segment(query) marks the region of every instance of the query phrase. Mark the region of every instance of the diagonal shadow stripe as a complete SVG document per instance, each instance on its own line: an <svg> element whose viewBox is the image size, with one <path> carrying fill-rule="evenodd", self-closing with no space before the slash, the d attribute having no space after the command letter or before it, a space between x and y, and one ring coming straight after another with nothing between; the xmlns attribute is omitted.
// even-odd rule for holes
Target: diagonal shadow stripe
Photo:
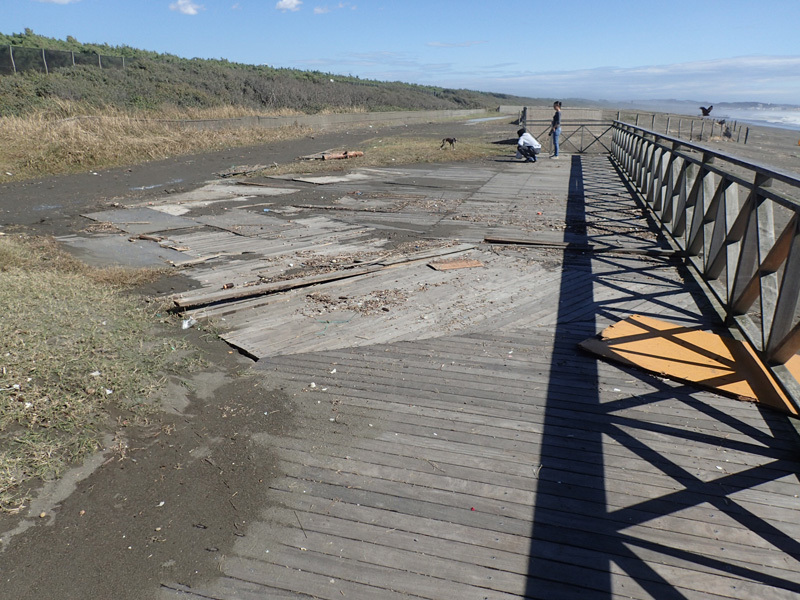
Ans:
<svg viewBox="0 0 800 600"><path fill-rule="evenodd" d="M729 575L733 575L737 577L762 583L771 587L785 589L800 594L800 583L767 574L762 571L735 564L704 555L633 537L627 536L621 540L623 545L638 547L669 556Z"/></svg>
<svg viewBox="0 0 800 600"><path fill-rule="evenodd" d="M625 432L618 431L610 434L614 436L617 440L652 464L658 464L658 468L665 474L676 480L687 482L684 489L641 502L613 512L615 519L625 521L631 526L645 522L641 515L645 513L671 514L676 506L681 508L706 502L712 504L720 511L783 552L791 556L800 556L800 543L773 525L729 498L731 494L752 488L754 482L772 481L794 472L775 469L775 462L761 465L706 482L698 478L682 467L664 457L664 455L638 443L633 444L634 438ZM724 493L720 494L722 488Z"/></svg>

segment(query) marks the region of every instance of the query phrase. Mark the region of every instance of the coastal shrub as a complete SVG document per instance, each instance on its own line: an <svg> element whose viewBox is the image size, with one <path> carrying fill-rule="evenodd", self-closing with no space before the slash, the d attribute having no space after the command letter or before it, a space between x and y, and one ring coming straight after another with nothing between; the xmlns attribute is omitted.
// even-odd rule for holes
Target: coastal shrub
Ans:
<svg viewBox="0 0 800 600"><path fill-rule="evenodd" d="M33 71L0 76L0 116L21 116L49 109L64 101L82 103L85 113L103 106L135 112L157 112L167 107L191 109L231 106L251 110L270 112L285 110L309 114L324 112L451 109L466 108L493 108L500 104L531 104L532 100L474 91L448 89L397 82L382 82L320 72L240 64L221 59L188 59L121 46L116 47L103 44L82 44L72 36L59 40L38 35L29 29L19 34L0 34L0 45L68 51L112 57L125 57L125 69L101 69L95 63L53 68L49 74Z"/></svg>

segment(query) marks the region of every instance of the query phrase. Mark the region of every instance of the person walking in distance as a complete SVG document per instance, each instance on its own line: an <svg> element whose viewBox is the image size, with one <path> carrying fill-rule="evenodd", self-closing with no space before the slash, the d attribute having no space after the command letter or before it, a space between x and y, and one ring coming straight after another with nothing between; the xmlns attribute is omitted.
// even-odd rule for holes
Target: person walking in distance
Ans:
<svg viewBox="0 0 800 600"><path fill-rule="evenodd" d="M561 131L561 101L555 101L553 105L555 112L552 119L550 133L553 143L553 153L550 158L556 159L559 155L559 138Z"/></svg>

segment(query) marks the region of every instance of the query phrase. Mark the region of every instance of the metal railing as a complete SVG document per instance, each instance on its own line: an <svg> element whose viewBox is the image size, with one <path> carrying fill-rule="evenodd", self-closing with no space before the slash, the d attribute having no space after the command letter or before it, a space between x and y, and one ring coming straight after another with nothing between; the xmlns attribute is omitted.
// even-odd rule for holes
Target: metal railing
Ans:
<svg viewBox="0 0 800 600"><path fill-rule="evenodd" d="M562 130L559 140L560 150L564 152L582 154L591 152L606 153L611 152L612 132L613 124L609 122L586 122L582 123L568 123L562 125ZM534 120L525 119L522 123L525 127L542 145L545 151L552 151L552 139L549 135L550 127L550 121Z"/></svg>
<svg viewBox="0 0 800 600"><path fill-rule="evenodd" d="M0 46L0 75L18 73L32 70L47 73L56 68L80 65L91 65L103 69L124 69L126 65L124 56L108 56L95 53L85 53L57 50L12 46Z"/></svg>
<svg viewBox="0 0 800 600"><path fill-rule="evenodd" d="M612 156L658 220L663 231L673 245L684 253L685 259L717 303L729 325L735 325L778 379L784 390L797 404L800 399L800 387L785 365L800 349L800 183L796 174L749 162L696 144L615 120L613 127Z"/></svg>

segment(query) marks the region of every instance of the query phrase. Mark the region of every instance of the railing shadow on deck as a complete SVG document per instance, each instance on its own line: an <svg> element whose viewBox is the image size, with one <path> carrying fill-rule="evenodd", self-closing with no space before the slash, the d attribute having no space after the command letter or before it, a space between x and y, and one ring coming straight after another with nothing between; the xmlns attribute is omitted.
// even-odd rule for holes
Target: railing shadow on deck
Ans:
<svg viewBox="0 0 800 600"><path fill-rule="evenodd" d="M753 510L736 495L788 476L796 479L798 465L793 447L798 436L785 415L766 409L761 413L769 433L695 397L695 388L657 379L629 367L619 367L629 380L646 379L652 393L601 401L597 358L577 352L576 344L596 333L596 315L615 316L614 301L596 301L594 289L599 283L593 269L639 270L620 256L566 252L563 270L581 270L587 274L577 286L574 278L562 277L561 297L579 301L587 307L582 317L558 314L541 444L542 466L538 476L528 573L527 598L598 598L628 597L618 579L628 577L640 588L635 596L677 600L696 596L695 583L720 578L719 588L698 591L733 598L755 598L752 587L766 587L800 594L799 582L737 556L711 553L701 542L696 548L684 542L692 535L706 542L703 532L680 531L679 542L637 535L635 528L695 508L717 511L720 523L728 518L771 547L797 560L800 556L800 542ZM672 486L620 506L619 492L608 488L606 452L610 445L622 447L627 454L643 462L651 472L669 479ZM685 444L747 454L753 461L737 472L701 477L696 467L691 469L648 439L638 439L640 433L658 436L677 448ZM572 156L567 216L571 221L586 220L597 211L595 193L605 185L602 179L615 172L609 168L592 170L590 162L609 158ZM669 400L677 402L735 432L737 440L721 433L695 430L673 423L630 417L625 409L649 407ZM574 389L576 376L585 381L585 392L579 400L562 390ZM741 590L721 589L732 580L741 582ZM679 573L695 572L685 585ZM706 297L698 287L695 292L700 303ZM569 459L555 461L552 469L547 456Z"/></svg>
<svg viewBox="0 0 800 600"><path fill-rule="evenodd" d="M800 178L795 174L743 160L731 155L625 123L614 122L612 155L620 170L644 201L672 246L683 253L687 264L717 304L728 324L737 328L760 356L800 413L800 385L787 365L800 351L800 239Z"/></svg>

